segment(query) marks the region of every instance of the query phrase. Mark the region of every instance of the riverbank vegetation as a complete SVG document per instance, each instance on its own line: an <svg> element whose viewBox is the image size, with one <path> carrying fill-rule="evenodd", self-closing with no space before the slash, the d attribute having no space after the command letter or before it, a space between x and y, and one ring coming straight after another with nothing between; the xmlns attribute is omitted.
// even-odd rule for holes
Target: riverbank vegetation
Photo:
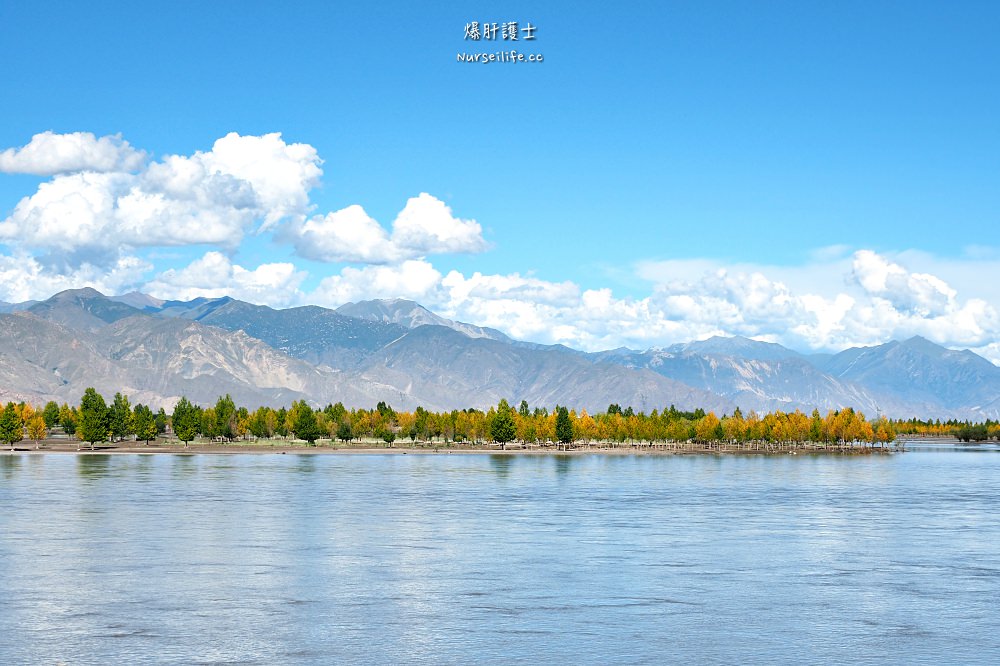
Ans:
<svg viewBox="0 0 1000 666"><path fill-rule="evenodd" d="M740 450L766 450L774 445L793 444L842 445L854 443L882 446L894 441L898 435L951 436L970 441L983 441L1000 436L1000 427L996 422L969 423L869 418L850 407L826 412L778 411L760 414L738 410L721 416L701 410L683 411L670 407L645 413L612 403L604 412L592 413L563 406L533 408L522 400L516 408L504 400L487 410L470 409L434 412L418 407L413 412L397 411L382 401L373 409L348 409L338 401L318 410L301 400L286 408L238 406L229 395L220 397L213 406L196 405L183 396L170 414L141 404L131 405L128 396L117 392L109 404L95 389L87 388L78 406L50 402L42 407L10 403L0 409L0 441L9 446L25 439L37 442L58 431L92 446L99 442L152 441L165 435L186 445L194 440L224 442L297 439L310 446L323 439L344 444L371 440L392 448L399 441L476 445L490 443L505 448L508 444L597 445L655 445L680 442L723 445Z"/></svg>
<svg viewBox="0 0 1000 666"><path fill-rule="evenodd" d="M432 412L419 407L412 412L397 411L382 402L373 409L347 409L339 402L318 410L299 400L287 409L262 406L252 410L235 404L230 396L223 396L212 406L195 405L182 396L171 414L140 404L132 406L127 396L117 392L110 404L95 389L87 389L77 407L50 402L41 408L22 403L0 408L0 440L9 445L24 439L39 440L56 429L89 444L107 441L138 440L151 441L169 432L185 443L200 438L228 441L295 437L310 444L322 439L349 442L360 439L377 439L391 446L397 440L466 443L495 442L502 446L512 442L606 442L617 443L687 441L806 441L821 442L854 441L887 442L895 438L891 423L883 419L869 423L861 413L846 409L822 415L798 412L743 415L740 411L720 417L700 410L685 413L672 407L647 414L613 404L604 412L592 414L562 406L532 408L523 400L516 409L504 401L486 411L473 409Z"/></svg>

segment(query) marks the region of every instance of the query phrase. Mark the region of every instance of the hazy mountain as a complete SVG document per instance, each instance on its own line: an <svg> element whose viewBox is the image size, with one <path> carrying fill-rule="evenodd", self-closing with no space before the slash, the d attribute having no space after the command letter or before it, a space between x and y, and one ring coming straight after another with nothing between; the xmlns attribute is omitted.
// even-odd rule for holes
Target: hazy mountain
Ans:
<svg viewBox="0 0 1000 666"><path fill-rule="evenodd" d="M415 395L426 395L436 409L461 404L477 407L493 406L502 398L515 401L526 400L532 405L552 406L557 403L591 410L604 410L613 401L647 411L675 404L680 409L705 408L731 412L735 405L717 396L683 385L652 372L596 363L582 355L556 347L544 348L527 348L484 338L470 338L448 327L423 325L385 347L372 357L360 374L365 377Z"/></svg>
<svg viewBox="0 0 1000 666"><path fill-rule="evenodd" d="M83 288L63 291L44 301L34 304L26 310L39 318L61 324L75 330L95 332L120 319L143 313L142 311L129 305L112 300L92 288Z"/></svg>
<svg viewBox="0 0 1000 666"><path fill-rule="evenodd" d="M370 406L383 399L402 409L488 407L504 398L552 407L556 402L596 410L615 402L649 410L674 404L685 409L701 407L731 412L733 403L648 371L596 363L585 354L560 346L545 347L483 336L483 330L424 324L411 329L397 323L352 317L316 306L278 310L226 298L161 303L130 294L127 303L105 297L92 289L63 292L18 315L0 315L0 383L7 397L75 402L88 385L109 396L120 390L141 402L171 406L181 394L204 404L227 392L243 405L285 404L302 397L319 405L340 400L349 406ZM413 318L399 320L416 325L419 308Z"/></svg>
<svg viewBox="0 0 1000 666"><path fill-rule="evenodd" d="M39 301L28 300L20 303L9 303L4 301L0 301L0 314L11 313L26 310Z"/></svg>
<svg viewBox="0 0 1000 666"><path fill-rule="evenodd" d="M941 414L958 418L1000 418L1000 368L969 350L957 351L947 349L918 336L902 342L893 341L879 346L849 349L822 361L822 369L834 377L864 385L877 394L887 403L902 404L911 411L906 416L919 416L925 414Z"/></svg>
<svg viewBox="0 0 1000 666"><path fill-rule="evenodd" d="M396 324L365 320L343 315L331 310L315 306L306 306L280 310L227 298L206 300L202 299L186 308L181 304L168 301L160 311L163 315L180 317L232 331L240 330L295 358L317 365L321 364L340 369L354 368L371 353L406 333L406 328Z"/></svg>
<svg viewBox="0 0 1000 666"><path fill-rule="evenodd" d="M714 336L705 340L686 343L671 346L668 350L674 353L691 353L716 356L731 357L764 361L779 361L789 359L801 359L802 355L779 344L759 341L740 336L728 337Z"/></svg>
<svg viewBox="0 0 1000 666"><path fill-rule="evenodd" d="M835 409L851 406L870 415L883 414L895 417L978 419L1000 417L1000 368L972 352L949 350L919 337L869 348L853 348L837 354L803 355L778 345L741 338L718 338L639 352L620 349L595 355L604 362L649 369L696 388L711 391L740 405L744 410Z"/></svg>
<svg viewBox="0 0 1000 666"><path fill-rule="evenodd" d="M241 332L231 332L182 319L169 319L140 315L119 320L96 333L73 328L26 313L0 316L0 399L77 402L86 387L93 386L109 399L117 390L129 395L132 401L171 407L182 394L201 404L213 403L218 396L228 393L239 402L246 405L287 405L296 399L342 399L346 404L369 405L378 400L384 389L364 379L320 368L290 357Z"/></svg>
<svg viewBox="0 0 1000 666"><path fill-rule="evenodd" d="M815 408L826 410L852 406L867 413L876 413L878 401L860 385L839 381L815 367L804 357L779 345L740 339L713 338L707 341L641 352L617 350L613 353L596 355L600 360L633 368L645 368L693 387L719 395L737 404L744 410L770 411L778 409L789 411L796 409L810 411Z"/></svg>
<svg viewBox="0 0 1000 666"><path fill-rule="evenodd" d="M137 291L133 291L122 295L109 297L110 300L128 305L134 308L145 311L157 311L161 309L165 301Z"/></svg>
<svg viewBox="0 0 1000 666"><path fill-rule="evenodd" d="M94 337L86 332L72 329L26 312L13 314L0 314L0 400L29 401L39 403L51 400L77 402L87 386L93 386L105 392L111 390L111 395L128 381L117 365L96 349Z"/></svg>
<svg viewBox="0 0 1000 666"><path fill-rule="evenodd" d="M228 298L161 301L136 292L111 299L90 288L63 292L14 314L0 314L0 399L76 401L88 385L109 396L120 389L137 401L170 406L181 394L205 404L228 392L244 405L282 405L303 397L319 405L340 400L349 406L370 406L382 399L401 409L487 407L504 399L551 407L557 403L601 411L613 402L647 411L668 406L731 413L737 404L745 410L858 408L870 415L881 413L899 417L966 418L1000 417L1000 368L969 351L950 351L921 338L830 354L803 355L773 343L722 337L646 351L619 349L591 355L559 345L546 346L512 340L498 332L442 318L411 301L399 300L352 303L336 311L313 306L277 310Z"/></svg>
<svg viewBox="0 0 1000 666"><path fill-rule="evenodd" d="M439 316L415 302L403 299L379 299L346 304L337 308L336 312L348 316L371 321L398 324L408 329L412 329L425 325L445 326L473 338L485 338L507 342L512 340L500 331L493 329L455 321Z"/></svg>

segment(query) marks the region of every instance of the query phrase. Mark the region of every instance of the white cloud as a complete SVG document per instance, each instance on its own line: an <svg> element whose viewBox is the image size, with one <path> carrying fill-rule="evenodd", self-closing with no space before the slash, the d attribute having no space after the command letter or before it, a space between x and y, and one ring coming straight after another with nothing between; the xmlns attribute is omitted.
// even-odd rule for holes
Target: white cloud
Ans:
<svg viewBox="0 0 1000 666"><path fill-rule="evenodd" d="M91 287L106 294L114 294L129 290L139 283L152 266L139 258L127 256L119 258L109 267L85 264L69 272L59 272L45 266L30 256L22 255L0 255L0 300L14 303L29 300L43 300L65 289Z"/></svg>
<svg viewBox="0 0 1000 666"><path fill-rule="evenodd" d="M487 246L477 221L457 217L445 203L425 192L409 199L389 227L381 225L357 205L317 216L308 196L322 176L321 161L312 145L286 143L279 134L221 137L210 150L152 160L119 137L44 132L24 146L0 151L0 171L51 176L0 221L0 241L14 250L0 257L0 299L12 301L46 297L64 288L90 286L110 294L136 286L153 267L132 255L133 248L208 245L210 250L186 267L160 272L144 289L161 299L227 295L280 307L310 302L331 306L371 298L412 298L448 317L497 328L521 339L562 343L589 350L621 346L642 347L733 334L780 342L794 348L832 350L920 335L947 346L972 347L1000 360L1000 281L986 279L1000 272L1000 254L992 247L970 247L964 257L944 258L914 250L886 254L838 245L814 250L800 265L785 266L692 259L636 263L634 275L650 284L646 295L619 299L609 288L583 289L575 283L542 280L528 273L491 274L440 271L425 258L435 254L483 252ZM299 256L320 261L360 263L321 280L311 293L301 289L307 275L291 263L266 263L255 268L239 266L213 248L238 249L248 233L278 228L275 237L292 243Z"/></svg>
<svg viewBox="0 0 1000 666"><path fill-rule="evenodd" d="M957 292L936 276L924 273L911 273L902 267L871 251L863 250L855 254L853 264L853 276L869 295L886 299L898 310L909 312L923 316L937 316L954 309Z"/></svg>
<svg viewBox="0 0 1000 666"><path fill-rule="evenodd" d="M316 290L309 295L308 300L317 304L335 307L348 302L380 298L401 298L435 300L433 293L441 281L441 275L431 264L424 260L407 260L396 266L367 266L360 268L344 267L339 274L325 278L321 281Z"/></svg>
<svg viewBox="0 0 1000 666"><path fill-rule="evenodd" d="M774 272L805 276L804 285L821 282L810 270L822 273L835 287L820 295L769 277L772 267L743 265L740 270L730 270L708 261L683 262L684 272L668 266L669 280L655 283L650 294L643 298L616 298L609 288L583 290L573 282L553 282L514 273L505 275L451 272L444 276L426 260L411 260L395 266L349 267L323 280L314 292L301 295L304 301L330 306L366 299L404 297L414 299L446 317L499 329L519 339L563 344L591 351L622 346L644 348L722 335L737 335L777 342L799 350L835 350L921 335L943 345L980 347L993 358L998 356L995 345L1000 337L1000 320L994 307L981 298L962 300L946 282L927 272L911 272L883 256L863 250L835 263L842 271L829 273L829 263L779 269ZM700 274L690 270L693 265L703 270Z"/></svg>
<svg viewBox="0 0 1000 666"><path fill-rule="evenodd" d="M471 253L483 251L487 247L480 225L475 221L456 218L445 203L426 193L409 199L393 223L391 235L360 206L356 205L322 216L316 216L302 224L290 227L288 233L299 255L316 261L389 264L434 254L451 253Z"/></svg>
<svg viewBox="0 0 1000 666"><path fill-rule="evenodd" d="M199 297L216 298L227 296L255 303L262 303L280 307L297 304L301 297L298 288L307 275L290 263L273 263L263 264L252 270L234 264L222 253L211 251L182 269L172 269L162 272L142 289L154 297L166 300L188 300Z"/></svg>
<svg viewBox="0 0 1000 666"><path fill-rule="evenodd" d="M295 244L298 254L304 257L321 261L352 262L378 264L396 262L403 255L389 237L384 228L368 215L360 205L353 205L344 209L308 220L299 229Z"/></svg>
<svg viewBox="0 0 1000 666"><path fill-rule="evenodd" d="M209 244L235 249L258 219L266 226L285 218L300 218L309 211L308 191L318 183L321 163L313 147L302 144L286 144L277 133L258 137L231 134L215 142L212 152L197 152L189 157L172 155L150 164L140 173L87 171L59 175L40 185L35 193L20 200L10 217L0 223L0 241L13 246L69 255L71 264L105 264L129 248Z"/></svg>
<svg viewBox="0 0 1000 666"><path fill-rule="evenodd" d="M397 246L408 249L417 254L466 253L479 252L486 249L480 225L473 220L464 220L453 217L450 207L427 193L421 193L418 197L410 198L393 223L393 241Z"/></svg>
<svg viewBox="0 0 1000 666"><path fill-rule="evenodd" d="M48 131L34 135L28 145L18 148L8 148L0 153L0 173L22 173L46 176L62 173L81 171L106 172L129 172L139 170L146 159L146 153L132 148L128 142L123 140L120 134L98 138L90 132L79 132L60 134Z"/></svg>
<svg viewBox="0 0 1000 666"><path fill-rule="evenodd" d="M150 165L146 178L151 190L182 200L187 199L208 181L213 181L211 190L217 203L229 202L230 195L236 208L244 208L251 203L264 218L264 226L268 227L284 218L305 215L309 209L309 191L317 186L322 175L321 162L315 149L307 144L286 144L278 132L259 136L242 136L236 133L230 133L215 142L210 152L197 151L191 157L169 156L160 162Z"/></svg>

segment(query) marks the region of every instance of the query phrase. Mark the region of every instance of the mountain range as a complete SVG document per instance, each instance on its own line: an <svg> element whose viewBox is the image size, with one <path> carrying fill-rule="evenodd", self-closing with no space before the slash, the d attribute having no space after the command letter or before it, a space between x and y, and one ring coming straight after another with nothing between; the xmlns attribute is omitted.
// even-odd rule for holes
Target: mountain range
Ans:
<svg viewBox="0 0 1000 666"><path fill-rule="evenodd" d="M500 331L443 318L415 302L400 299L353 302L334 310L313 306L277 309L227 298L164 301L136 292L110 298L92 289L67 290L39 303L0 304L0 398L4 400L77 402L86 387L93 386L108 397L120 390L136 402L171 408L181 395L206 405L227 392L243 405L286 405L300 398L318 405L340 401L349 407L371 407L381 400L407 411L419 405L432 410L490 407L502 399L552 408L556 403L596 411L615 403L647 412L673 405L682 410L702 409L729 414L738 406L745 411L835 409L851 406L871 416L973 419L1000 418L1000 368L972 352L948 350L920 337L831 354L805 355L779 345L737 337L722 337L642 351L623 349L595 353L513 340Z"/></svg>

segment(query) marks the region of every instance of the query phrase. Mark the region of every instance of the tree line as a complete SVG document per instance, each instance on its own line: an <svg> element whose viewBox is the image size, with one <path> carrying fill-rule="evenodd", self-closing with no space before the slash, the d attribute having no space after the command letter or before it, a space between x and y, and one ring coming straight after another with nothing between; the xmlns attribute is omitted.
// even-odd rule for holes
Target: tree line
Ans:
<svg viewBox="0 0 1000 666"><path fill-rule="evenodd" d="M0 408L0 440L11 446L26 437L39 442L55 427L93 447L99 442L133 439L149 442L169 432L186 445L197 438L226 441L295 437L311 445L321 438L349 442L359 439L380 439L390 446L398 439L480 444L491 441L504 447L511 442L600 442L629 443L678 441L795 443L892 442L898 434L931 427L916 421L894 421L881 417L869 421L862 413L851 408L807 414L801 411L744 414L740 409L720 417L704 410L682 411L672 406L647 413L613 403L604 411L593 413L557 405L554 409L531 407L523 399L516 408L505 400L486 410L470 409L435 412L418 407L412 412L395 410L383 401L373 409L347 409L340 401L316 410L302 399L287 407L260 406L253 410L236 404L230 395L221 396L212 406L201 406L182 396L170 414L141 404L131 405L128 396L117 392L109 405L94 388L87 388L77 406L50 402L40 409L21 403ZM996 424L987 423L982 432L995 435ZM952 424L952 435L969 424Z"/></svg>

